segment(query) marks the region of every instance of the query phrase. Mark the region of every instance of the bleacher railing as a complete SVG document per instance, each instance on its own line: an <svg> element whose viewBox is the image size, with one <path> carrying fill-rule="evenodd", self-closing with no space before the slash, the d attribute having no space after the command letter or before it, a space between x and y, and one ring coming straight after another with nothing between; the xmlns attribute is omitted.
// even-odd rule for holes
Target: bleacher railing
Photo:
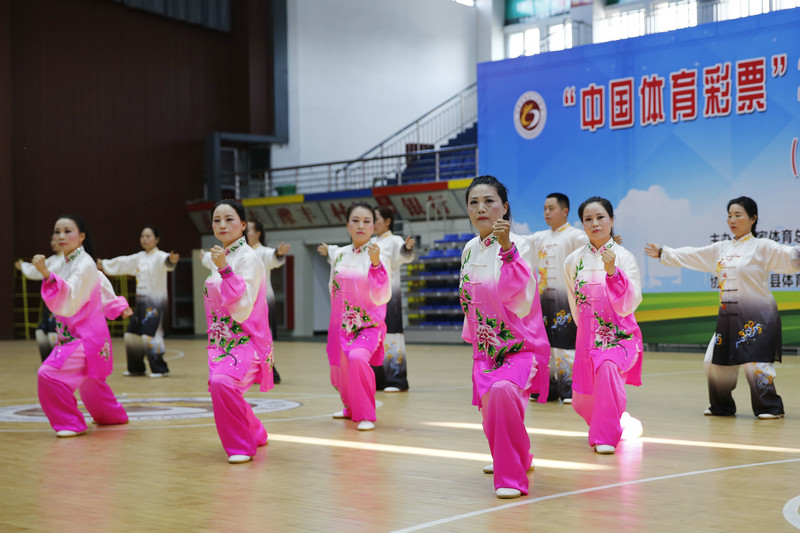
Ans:
<svg viewBox="0 0 800 533"><path fill-rule="evenodd" d="M238 173L227 176L230 190L225 196L239 198L247 198L357 190L390 185L399 185L417 182L444 181L452 179L475 177L478 166L478 146L473 144L429 150L420 150L394 155L389 155L353 160L346 160ZM407 169L415 171L413 177L403 175Z"/></svg>
<svg viewBox="0 0 800 533"><path fill-rule="evenodd" d="M453 169L453 160L460 152L469 151L477 169L477 146L473 144L453 147L444 147L449 141L472 126L477 122L477 84L472 84L380 143L354 159L268 169L253 170L219 175L222 197L249 198L292 194L330 192L368 188L384 185L404 183L403 173L409 165L429 155L435 159L432 174L423 179L415 177L415 181L434 181L475 176L473 168L471 174Z"/></svg>
<svg viewBox="0 0 800 533"><path fill-rule="evenodd" d="M464 89L413 122L402 128L382 142L363 153L353 162L339 171L346 174L358 173L361 160L367 160L380 157L400 155L412 151L441 148L448 140L469 128L477 121L477 84L475 83Z"/></svg>

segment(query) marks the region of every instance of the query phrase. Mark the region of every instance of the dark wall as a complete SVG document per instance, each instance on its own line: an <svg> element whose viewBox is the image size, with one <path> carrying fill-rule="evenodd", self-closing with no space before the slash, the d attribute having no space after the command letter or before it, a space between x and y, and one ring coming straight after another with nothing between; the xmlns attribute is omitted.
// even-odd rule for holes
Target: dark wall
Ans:
<svg viewBox="0 0 800 533"><path fill-rule="evenodd" d="M263 103L271 97L272 79L269 10L261 0L232 0L232 32L217 32L131 9L106 0L0 0L0 136L9 127L10 140L0 145L0 186L13 191L13 210L2 209L6 198L0 199L0 218L13 215L13 256L1 258L10 268L13 257L29 258L35 253L47 253L52 226L59 213L75 213L85 218L92 233L96 253L103 258L139 251L138 236L141 225L152 224L162 228L162 249L179 251L184 257L199 244L199 236L184 210L186 201L204 197L203 150L205 135L217 131L271 135L273 126L272 107ZM0 336L8 337L7 321L0 317ZM0 302L10 302L11 294L4 294L0 284ZM11 185L6 179L9 158ZM10 94L5 84L11 78Z"/></svg>
<svg viewBox="0 0 800 533"><path fill-rule="evenodd" d="M10 0L0 0L0 225L8 230L15 228L13 186L11 168L11 75L10 50ZM11 296L13 289L12 265L14 258L15 231L8 231L5 246L0 247L0 265L5 265L6 276L0 280L0 336L7 337L11 336L13 316L13 301Z"/></svg>

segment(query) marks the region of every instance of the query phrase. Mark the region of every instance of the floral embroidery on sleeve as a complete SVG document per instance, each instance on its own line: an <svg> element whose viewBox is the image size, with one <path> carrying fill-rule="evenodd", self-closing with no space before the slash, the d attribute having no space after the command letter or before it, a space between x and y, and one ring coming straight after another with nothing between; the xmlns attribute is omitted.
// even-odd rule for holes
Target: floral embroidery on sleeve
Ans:
<svg viewBox="0 0 800 533"><path fill-rule="evenodd" d="M215 345L224 352L211 360L218 362L227 357L231 357L234 361L234 365L238 365L238 360L231 352L232 349L242 344L249 342L250 336L236 336L243 332L241 325L229 316L217 317L216 314L212 314L212 323L209 327L208 333L210 347Z"/></svg>

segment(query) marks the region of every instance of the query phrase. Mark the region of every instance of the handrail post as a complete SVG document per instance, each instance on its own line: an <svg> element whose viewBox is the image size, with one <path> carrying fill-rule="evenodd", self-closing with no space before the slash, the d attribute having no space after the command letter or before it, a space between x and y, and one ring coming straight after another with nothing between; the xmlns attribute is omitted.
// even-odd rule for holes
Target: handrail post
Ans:
<svg viewBox="0 0 800 533"><path fill-rule="evenodd" d="M435 180L436 182L440 181L440 152L436 150L435 157Z"/></svg>

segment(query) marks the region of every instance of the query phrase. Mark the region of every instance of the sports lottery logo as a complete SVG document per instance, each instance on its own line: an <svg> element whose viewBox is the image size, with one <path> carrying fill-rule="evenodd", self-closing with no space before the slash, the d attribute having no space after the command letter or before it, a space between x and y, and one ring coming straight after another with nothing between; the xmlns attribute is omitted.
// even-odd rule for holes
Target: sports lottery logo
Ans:
<svg viewBox="0 0 800 533"><path fill-rule="evenodd" d="M527 91L519 97L514 108L514 114L513 118L515 127L518 134L525 139L531 140L535 138L541 133L545 126L547 117L547 111L545 102L541 95L535 91Z"/></svg>

